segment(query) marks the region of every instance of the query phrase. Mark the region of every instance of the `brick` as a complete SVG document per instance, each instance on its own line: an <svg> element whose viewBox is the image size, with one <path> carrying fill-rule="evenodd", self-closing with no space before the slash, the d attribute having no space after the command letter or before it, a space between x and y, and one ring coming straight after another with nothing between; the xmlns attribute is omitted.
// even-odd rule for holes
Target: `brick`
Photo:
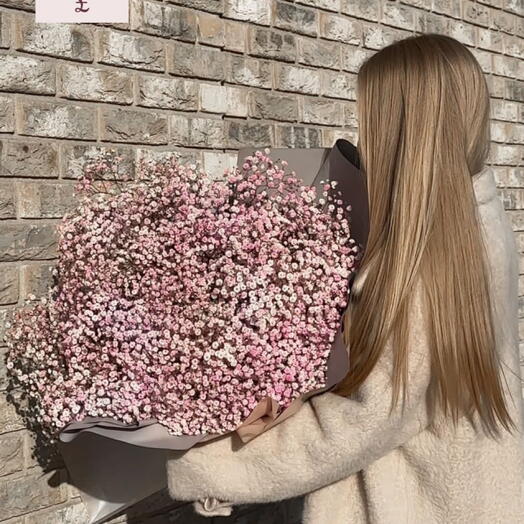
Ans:
<svg viewBox="0 0 524 524"><path fill-rule="evenodd" d="M280 124L276 126L276 147L309 148L321 147L321 136L320 129L298 125L286 125Z"/></svg>
<svg viewBox="0 0 524 524"><path fill-rule="evenodd" d="M247 103L248 95L245 89L227 86L221 86L213 84L201 84L200 89L200 111L225 114L229 116L246 117L248 114L248 107Z"/></svg>
<svg viewBox="0 0 524 524"><path fill-rule="evenodd" d="M505 98L506 85L505 78L492 75L486 75L485 78L487 82L489 91L491 97L500 98Z"/></svg>
<svg viewBox="0 0 524 524"><path fill-rule="evenodd" d="M13 133L15 129L15 109L14 100L7 96L0 96L0 132L7 133Z"/></svg>
<svg viewBox="0 0 524 524"><path fill-rule="evenodd" d="M493 61L492 59L493 53L475 48L469 49L473 54L479 63L484 73L493 73Z"/></svg>
<svg viewBox="0 0 524 524"><path fill-rule="evenodd" d="M112 150L114 153L123 158L119 167L119 171L117 175L117 180L122 179L124 174L133 179L135 170L134 164L135 154L133 148L122 146L114 146L108 147L89 145L75 145L63 144L60 151L61 163L60 161L62 178L69 179L77 179L81 177L83 173L83 169L87 162L103 153L108 153ZM107 178L112 179L114 174L109 174Z"/></svg>
<svg viewBox="0 0 524 524"><path fill-rule="evenodd" d="M17 121L18 132L23 135L58 138L72 138L90 140L96 139L96 116L93 108L88 106L68 105L24 99L19 101Z"/></svg>
<svg viewBox="0 0 524 524"><path fill-rule="evenodd" d="M9 266L3 265L0 274L0 304L4 305L11 304L15 304L18 302L19 294L19 271L17 266ZM1 447L0 445L0 475L1 473Z"/></svg>
<svg viewBox="0 0 524 524"><path fill-rule="evenodd" d="M48 62L30 57L20 56L0 55L0 91L19 92L34 94L55 94L55 70L54 65Z"/></svg>
<svg viewBox="0 0 524 524"><path fill-rule="evenodd" d="M398 40L405 38L411 34L407 31L402 31L402 30L385 26L381 26L366 24L363 30L363 38L364 46L370 49L380 49Z"/></svg>
<svg viewBox="0 0 524 524"><path fill-rule="evenodd" d="M349 45L342 48L342 69L356 73L358 72L362 63L374 53L373 51Z"/></svg>
<svg viewBox="0 0 524 524"><path fill-rule="evenodd" d="M507 189L501 189L500 191L501 195L505 208L509 210L513 210L524 209L524 189L518 188L511 188Z"/></svg>
<svg viewBox="0 0 524 524"><path fill-rule="evenodd" d="M11 44L11 17L10 13L4 12L0 12L0 48L9 48Z"/></svg>
<svg viewBox="0 0 524 524"><path fill-rule="evenodd" d="M201 161L201 151L180 150L177 148L172 148L165 150L161 150L154 148L139 148L137 151L137 161L143 160L147 161L162 161L171 158L174 152L178 153L179 160L182 164L187 163L195 163Z"/></svg>
<svg viewBox="0 0 524 524"><path fill-rule="evenodd" d="M445 16L440 15L436 13L425 13L419 13L415 21L415 31L423 33L439 33L448 34L450 25L450 20Z"/></svg>
<svg viewBox="0 0 524 524"><path fill-rule="evenodd" d="M75 207L73 188L71 184L43 181L25 181L17 183L17 192L18 210L20 218L61 218L69 211Z"/></svg>
<svg viewBox="0 0 524 524"><path fill-rule="evenodd" d="M515 57L520 58L524 55L524 38L520 38L516 35L512 35L502 34L502 49L501 49L504 53Z"/></svg>
<svg viewBox="0 0 524 524"><path fill-rule="evenodd" d="M357 75L349 73L344 73L329 71L322 71L321 95L328 97L350 100L355 100L356 96L356 79Z"/></svg>
<svg viewBox="0 0 524 524"><path fill-rule="evenodd" d="M33 259L38 260L56 258L56 234L54 224L19 222L1 222L0 226L2 234L2 242L0 245L0 261L5 262Z"/></svg>
<svg viewBox="0 0 524 524"><path fill-rule="evenodd" d="M493 57L493 71L495 74L512 78L516 78L518 75L519 60L513 57L494 54Z"/></svg>
<svg viewBox="0 0 524 524"><path fill-rule="evenodd" d="M357 113L356 102L348 102L344 104L344 125L351 127L358 128Z"/></svg>
<svg viewBox="0 0 524 524"><path fill-rule="evenodd" d="M524 232L515 232L516 241L517 249L520 254L524 253Z"/></svg>
<svg viewBox="0 0 524 524"><path fill-rule="evenodd" d="M58 145L50 142L22 141L8 140L0 144L0 148L2 151L0 166L0 176L7 176L19 178L25 177L54 178L58 177Z"/></svg>
<svg viewBox="0 0 524 524"><path fill-rule="evenodd" d="M100 29L97 35L98 61L102 63L113 65L123 66L131 68L155 71L165 71L165 60L164 43L149 37L120 33L106 29Z"/></svg>
<svg viewBox="0 0 524 524"><path fill-rule="evenodd" d="M179 115L174 115L170 117L170 142L175 145L179 145L195 147L207 147L226 148L226 122L221 119L202 118L202 117L189 118Z"/></svg>
<svg viewBox="0 0 524 524"><path fill-rule="evenodd" d="M482 4L491 5L498 8L502 8L502 1L504 0L477 0L478 2L478 3Z"/></svg>
<svg viewBox="0 0 524 524"><path fill-rule="evenodd" d="M19 515L64 502L66 498L65 484L57 487L52 487L48 481L48 478L56 473L52 472L44 475L44 477L40 474L11 479L2 479L0 482L0 507L2 507L3 515L7 518L14 517Z"/></svg>
<svg viewBox="0 0 524 524"><path fill-rule="evenodd" d="M517 189L511 188L509 189L501 189L502 200L506 209L524 209L524 189Z"/></svg>
<svg viewBox="0 0 524 524"><path fill-rule="evenodd" d="M1 346L5 346L7 342L6 338L6 334L7 328L6 323L10 320L12 316L14 311L14 307L8 307L4 308L0 308L0 348L5 355L6 348L1 348ZM4 403L5 398L3 395L0 395L0 406L4 406L3 401ZM0 371L6 371L5 366L0 366ZM4 372L4 376L3 381L5 377L5 373Z"/></svg>
<svg viewBox="0 0 524 524"><path fill-rule="evenodd" d="M7 369L3 363L0 367L0 392L4 391L8 388L8 384ZM4 363L6 358L7 351L7 347L0 347L0 362ZM8 310L6 309L0 311L0 318L3 322L4 312ZM0 332L2 329L0 326Z"/></svg>
<svg viewBox="0 0 524 524"><path fill-rule="evenodd" d="M468 24L457 20L450 23L449 35L458 40L465 45L474 46L476 42L477 38L477 27L471 24Z"/></svg>
<svg viewBox="0 0 524 524"><path fill-rule="evenodd" d="M247 1L243 0L225 0L224 7L224 17L236 19L263 25L269 25L271 20L271 3L264 0L251 0Z"/></svg>
<svg viewBox="0 0 524 524"><path fill-rule="evenodd" d="M157 114L147 111L129 111L118 109L104 109L101 113L102 139L115 142L124 142L154 144L167 144L167 117L161 114Z"/></svg>
<svg viewBox="0 0 524 524"><path fill-rule="evenodd" d="M432 0L432 11L451 17L456 18L460 18L461 14L460 3L455 0Z"/></svg>
<svg viewBox="0 0 524 524"><path fill-rule="evenodd" d="M0 394L0 427L3 433L6 433L19 430L24 428L24 424L20 416L16 410L13 401L8 401L5 394ZM3 503L3 488L7 479L2 479L0 482L0 507L4 512L5 506ZM2 513L2 517L4 517L6 513ZM15 402L19 402L16 399Z"/></svg>
<svg viewBox="0 0 524 524"><path fill-rule="evenodd" d="M291 62L295 61L296 57L296 43L294 35L288 32L283 32L254 26L250 26L248 30L248 48L251 55Z"/></svg>
<svg viewBox="0 0 524 524"><path fill-rule="evenodd" d="M332 69L340 69L340 49L341 45L339 42L331 41L323 41L318 39L304 38L302 37L297 40L298 54L298 62L302 64Z"/></svg>
<svg viewBox="0 0 524 524"><path fill-rule="evenodd" d="M213 179L223 179L225 170L234 169L237 165L237 155L234 153L223 153L215 151L209 152L203 151L203 167L208 176Z"/></svg>
<svg viewBox="0 0 524 524"><path fill-rule="evenodd" d="M194 111L198 110L198 97L199 87L198 83L190 80L166 78L153 76L144 76L139 79L137 104L141 106Z"/></svg>
<svg viewBox="0 0 524 524"><path fill-rule="evenodd" d="M332 100L308 97L301 99L303 111L303 121L306 123L310 123L328 125L342 125L343 121L343 106L338 102Z"/></svg>
<svg viewBox="0 0 524 524"><path fill-rule="evenodd" d="M193 45L185 44L178 42L173 42L168 48L168 71L172 74L180 76L187 76L217 80L224 80L224 69L226 56L220 50L204 47L197 47Z"/></svg>
<svg viewBox="0 0 524 524"><path fill-rule="evenodd" d="M93 61L93 36L90 28L80 24L67 24L35 23L33 16L17 15L15 19L15 27L14 31L15 45L17 50L40 54L72 59L79 61Z"/></svg>
<svg viewBox="0 0 524 524"><path fill-rule="evenodd" d="M222 13L224 9L224 0L167 0L167 2L183 6L189 7L193 9L202 10L214 13Z"/></svg>
<svg viewBox="0 0 524 524"><path fill-rule="evenodd" d="M23 448L23 436L21 432L16 432L14 433L0 435L0 477L23 470L24 461Z"/></svg>
<svg viewBox="0 0 524 524"><path fill-rule="evenodd" d="M371 2L368 0L342 0L340 9L342 13L354 17L366 19L372 21L378 21L380 14L380 2Z"/></svg>
<svg viewBox="0 0 524 524"><path fill-rule="evenodd" d="M510 188L524 188L524 168L520 167L498 166L494 166L490 169L493 171L497 186L501 187Z"/></svg>
<svg viewBox="0 0 524 524"><path fill-rule="evenodd" d="M521 16L524 16L524 6L523 6L521 1L519 0L505 0L504 5L503 4L504 9L514 13Z"/></svg>
<svg viewBox="0 0 524 524"><path fill-rule="evenodd" d="M360 23L347 17L324 12L320 14L320 35L324 38L357 45L361 43L362 39L362 27Z"/></svg>
<svg viewBox="0 0 524 524"><path fill-rule="evenodd" d="M224 50L235 51L241 53L247 52L247 27L244 23L231 20L224 20L225 27L224 44Z"/></svg>
<svg viewBox="0 0 524 524"><path fill-rule="evenodd" d="M312 36L316 36L318 31L318 22L317 11L312 9L301 7L297 5L282 1L277 0L275 7L274 18L274 26L286 30Z"/></svg>
<svg viewBox="0 0 524 524"><path fill-rule="evenodd" d="M514 15L507 12L496 9L490 9L490 14L491 26L496 30L503 31L507 33L512 34L516 32L516 24L517 17Z"/></svg>
<svg viewBox="0 0 524 524"><path fill-rule="evenodd" d="M197 30L198 42L213 46L222 47L225 45L226 37L225 26L226 28L226 21L222 18L214 14L206 13L197 13ZM230 28L235 28L240 25L230 21L227 25ZM227 41L231 42L231 38Z"/></svg>
<svg viewBox="0 0 524 524"><path fill-rule="evenodd" d="M296 3L298 4L302 4L314 7L337 12L339 11L339 6L340 0L297 0Z"/></svg>
<svg viewBox="0 0 524 524"><path fill-rule="evenodd" d="M500 33L492 31L488 29L478 27L477 30L477 39L478 47L489 50L497 52L502 52L502 37Z"/></svg>
<svg viewBox="0 0 524 524"><path fill-rule="evenodd" d="M226 121L226 130L228 143L228 147L233 148L240 148L248 145L269 147L273 142L273 129L271 125L259 122Z"/></svg>
<svg viewBox="0 0 524 524"><path fill-rule="evenodd" d="M400 0L401 3L404 4L411 6L417 7L428 10L431 8L431 0Z"/></svg>
<svg viewBox="0 0 524 524"><path fill-rule="evenodd" d="M414 11L408 7L394 2L386 1L383 6L381 21L384 24L389 25L407 30L413 30L415 26L415 20Z"/></svg>
<svg viewBox="0 0 524 524"><path fill-rule="evenodd" d="M38 264L31 263L33 264L25 264L20 267L20 282L21 280L20 295L22 300L26 299L32 294L37 297L41 297L46 295L48 290L52 285L53 281L53 276L51 270L56 266L53 264L42 263Z"/></svg>
<svg viewBox="0 0 524 524"><path fill-rule="evenodd" d="M524 102L524 82L520 80L508 79L504 79L505 87L505 98L516 101Z"/></svg>
<svg viewBox="0 0 524 524"><path fill-rule="evenodd" d="M69 99L106 102L110 102L122 104L133 104L133 89L132 78L128 73L119 71L75 65L61 64L59 70L59 82L58 95Z"/></svg>
<svg viewBox="0 0 524 524"><path fill-rule="evenodd" d="M472 1L471 0L467 0L463 2L463 16L466 21L480 25L489 26L490 11L488 7Z"/></svg>
<svg viewBox="0 0 524 524"><path fill-rule="evenodd" d="M353 144L357 144L358 140L358 130L356 127L352 128L346 125L344 127L336 128L323 127L321 130L322 138L322 143L324 147L331 147L335 143L337 139L341 138L347 140Z"/></svg>
<svg viewBox="0 0 524 524"><path fill-rule="evenodd" d="M340 137L356 145L358 141L358 129L355 127L349 127L347 124L343 127L332 128L326 127L322 128L322 144L325 144L325 147L331 147Z"/></svg>
<svg viewBox="0 0 524 524"><path fill-rule="evenodd" d="M275 120L292 121L297 121L298 117L298 101L295 96L274 94L261 92L250 92L249 116L256 118Z"/></svg>
<svg viewBox="0 0 524 524"><path fill-rule="evenodd" d="M519 115L519 104L516 102L504 100L491 100L491 117L496 119L515 122L518 121Z"/></svg>
<svg viewBox="0 0 524 524"><path fill-rule="evenodd" d="M271 62L255 58L233 55L228 56L227 81L231 83L255 87L271 89L272 85L272 66Z"/></svg>
<svg viewBox="0 0 524 524"><path fill-rule="evenodd" d="M278 90L295 92L309 94L320 94L320 78L321 72L317 70L309 68L286 64L275 64L275 85Z"/></svg>
<svg viewBox="0 0 524 524"><path fill-rule="evenodd" d="M16 218L16 211L14 199L14 186L12 182L0 182L0 219Z"/></svg>
<svg viewBox="0 0 524 524"><path fill-rule="evenodd" d="M131 29L149 34L191 42L196 42L196 14L191 10L186 9L170 5L164 5L145 0L134 0L130 12Z"/></svg>
<svg viewBox="0 0 524 524"><path fill-rule="evenodd" d="M84 524L89 521L88 515L85 505L81 503L61 507L30 514L25 517L25 524Z"/></svg>
<svg viewBox="0 0 524 524"><path fill-rule="evenodd" d="M491 121L492 140L499 142L510 144L524 144L524 124L504 123L506 122Z"/></svg>
<svg viewBox="0 0 524 524"><path fill-rule="evenodd" d="M507 213L512 225L514 231L524 231L524 210L508 210Z"/></svg>
<svg viewBox="0 0 524 524"><path fill-rule="evenodd" d="M25 432L25 464L26 470L30 470L30 474L36 471L40 472L44 469L49 470L56 470L64 467L64 462L62 457L58 451L57 447L53 444L38 438L38 434L34 432Z"/></svg>
<svg viewBox="0 0 524 524"><path fill-rule="evenodd" d="M517 165L521 163L523 159L523 147L516 145L509 145L493 143L492 142L491 147L489 161L498 164L513 165Z"/></svg>
<svg viewBox="0 0 524 524"><path fill-rule="evenodd" d="M35 10L35 0L0 0L0 5L4 6L18 9L22 10L33 11Z"/></svg>

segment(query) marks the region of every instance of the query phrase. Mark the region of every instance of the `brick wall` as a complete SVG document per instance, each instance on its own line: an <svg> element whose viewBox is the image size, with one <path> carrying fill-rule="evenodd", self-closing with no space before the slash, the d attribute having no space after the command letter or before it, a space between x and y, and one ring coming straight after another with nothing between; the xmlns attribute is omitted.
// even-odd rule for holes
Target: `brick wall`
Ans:
<svg viewBox="0 0 524 524"><path fill-rule="evenodd" d="M181 152L184 159L200 160L209 172L235 164L237 148L247 144L298 147L331 146L339 136L356 142L355 75L362 59L393 40L418 32L441 32L453 36L469 46L487 73L492 96L493 140L490 159L503 200L511 218L520 251L524 252L524 60L524 6L521 0L460 1L456 0L299 0L295 2L255 0L132 0L131 24L43 25L34 23L34 0L0 0L0 326L6 312L32 293L42 294L49 282L49 270L56 257L55 225L72 203L72 188L84 161L99 148L115 147L129 160L173 150ZM37 458L31 452L32 440L4 395L0 393L0 520L2 524L83 523L87 521L77 493L67 485L63 465L50 449L39 448ZM173 505L164 492L129 511L116 522L208 522L191 516L191 507L165 508ZM214 519L214 524L229 522L244 523L298 522L300 500L284 504L241 508L237 519ZM524 342L524 262L520 279L520 336ZM5 390L5 371L0 364L0 390ZM6 350L0 327L0 356ZM43 464L51 464L52 469L43 474Z"/></svg>

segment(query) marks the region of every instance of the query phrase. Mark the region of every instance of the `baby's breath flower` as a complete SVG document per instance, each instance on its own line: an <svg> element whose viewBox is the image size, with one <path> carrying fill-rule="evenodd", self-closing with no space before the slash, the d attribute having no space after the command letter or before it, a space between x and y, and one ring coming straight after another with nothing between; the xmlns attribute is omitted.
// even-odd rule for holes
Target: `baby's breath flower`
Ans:
<svg viewBox="0 0 524 524"><path fill-rule="evenodd" d="M236 429L261 399L271 395L283 408L302 394L325 385L328 358L341 314L348 299L347 277L353 272L358 259L342 198L328 198L335 218L316 206L317 190L303 186L295 172L284 173L285 161L274 162L268 148L249 157L225 179L211 180L198 163L181 163L179 153L158 161L138 162L134 177L117 168L121 160L108 154L89 164L80 183L84 197L76 210L65 216L58 229L58 263L51 273L59 279L39 302L32 293L11 322L6 322L7 368L10 380L24 389L35 408L26 415L43 425L50 437L54 437L71 422L90 416L107 416L129 424L154 418L173 435L228 432ZM117 191L106 192L94 185L117 174L126 183ZM319 188L327 193L337 185L332 181Z"/></svg>

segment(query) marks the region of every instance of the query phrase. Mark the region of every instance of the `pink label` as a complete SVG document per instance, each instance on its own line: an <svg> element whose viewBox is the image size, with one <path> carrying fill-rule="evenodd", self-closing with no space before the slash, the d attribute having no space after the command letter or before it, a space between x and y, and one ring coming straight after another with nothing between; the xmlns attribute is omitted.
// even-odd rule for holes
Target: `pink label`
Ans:
<svg viewBox="0 0 524 524"><path fill-rule="evenodd" d="M38 23L92 23L96 22L109 23L129 23L129 0L36 0L36 14L35 21Z"/></svg>

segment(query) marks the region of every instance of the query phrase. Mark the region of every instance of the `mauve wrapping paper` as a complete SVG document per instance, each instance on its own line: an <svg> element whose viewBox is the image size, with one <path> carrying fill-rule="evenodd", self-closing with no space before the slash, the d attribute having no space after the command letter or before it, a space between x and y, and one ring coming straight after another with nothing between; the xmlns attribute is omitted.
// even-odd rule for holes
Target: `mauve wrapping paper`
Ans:
<svg viewBox="0 0 524 524"><path fill-rule="evenodd" d="M73 484L80 492L89 517L88 524L100 523L167 486L166 469L166 451L188 449L194 445L216 438L222 435L170 436L166 428L152 419L131 425L122 423L113 419L88 417L82 421L69 424L60 434L59 448ZM332 148L271 148L270 156L274 160L280 159L288 162L285 172L295 171L305 184L319 186L321 182L337 180L345 205L351 204L351 234L363 249L366 245L368 230L368 204L366 183L360 171L355 147L348 140L338 139ZM326 386L310 392L296 399L279 414L277 402L268 397L262 399L249 416L236 431L243 442L247 442L290 416L310 397L332 388L345 376L349 368L349 356L343 338L342 321L328 360ZM238 164L258 149L263 150L266 146L240 148L237 159Z"/></svg>

